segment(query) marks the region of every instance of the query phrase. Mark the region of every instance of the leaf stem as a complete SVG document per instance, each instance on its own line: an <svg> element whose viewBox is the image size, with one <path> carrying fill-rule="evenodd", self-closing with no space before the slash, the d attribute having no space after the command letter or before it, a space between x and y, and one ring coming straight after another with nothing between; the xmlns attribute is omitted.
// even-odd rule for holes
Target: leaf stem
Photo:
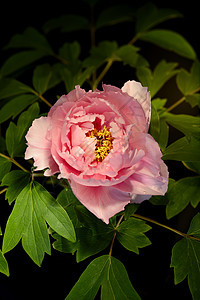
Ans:
<svg viewBox="0 0 200 300"><path fill-rule="evenodd" d="M172 110L185 101L186 97L187 96L192 95L200 91L200 87L198 88L192 92L182 97L172 105L168 108L167 108L166 112L168 112Z"/></svg>
<svg viewBox="0 0 200 300"><path fill-rule="evenodd" d="M105 67L102 71L98 77L95 81L93 85L93 91L96 89L99 83L103 78L108 71L112 65L113 61L114 60L110 58L110 60L109 58Z"/></svg>
<svg viewBox="0 0 200 300"><path fill-rule="evenodd" d="M0 156L10 161L17 166L22 170L27 173L31 174L31 172L26 169L22 166L13 158L7 156L1 153L0 152Z"/></svg>
<svg viewBox="0 0 200 300"><path fill-rule="evenodd" d="M123 213L119 220L117 224L114 229L114 232L113 237L111 243L109 254L109 257L111 257L114 243L116 235L116 230L120 224L124 216L124 215Z"/></svg>
<svg viewBox="0 0 200 300"><path fill-rule="evenodd" d="M147 217L142 216L138 214L134 214L136 213L132 214L133 217L146 221L147 221L154 224L164 228L173 232L185 238L193 239L199 241L200 241L200 238L195 237L188 234L187 234L175 229L163 224L152 219Z"/></svg>
<svg viewBox="0 0 200 300"><path fill-rule="evenodd" d="M52 104L47 100L40 94L37 92L33 90L33 93L37 96L46 104L50 107L52 107Z"/></svg>
<svg viewBox="0 0 200 300"><path fill-rule="evenodd" d="M4 188L4 189L0 191L0 194L2 194L7 191L8 188Z"/></svg>

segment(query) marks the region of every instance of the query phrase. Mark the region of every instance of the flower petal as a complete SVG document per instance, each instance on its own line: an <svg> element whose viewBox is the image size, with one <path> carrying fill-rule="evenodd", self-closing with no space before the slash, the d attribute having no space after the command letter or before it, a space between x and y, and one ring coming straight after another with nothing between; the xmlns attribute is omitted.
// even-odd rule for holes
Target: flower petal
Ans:
<svg viewBox="0 0 200 300"><path fill-rule="evenodd" d="M137 82L133 80L131 82L130 80L126 82L122 88L122 91L135 99L139 102L143 109L145 114L147 125L147 131L149 126L151 115L151 105L150 92L147 92L147 88L142 86L140 82Z"/></svg>
<svg viewBox="0 0 200 300"><path fill-rule="evenodd" d="M84 206L95 215L100 219L102 219L105 223L109 224L109 219L117 213L123 210L125 206L130 202L130 197L128 194L116 189L113 187L90 187L81 185L72 180L70 183L72 190L75 195Z"/></svg>
<svg viewBox="0 0 200 300"><path fill-rule="evenodd" d="M34 120L31 127L26 135L27 144L28 146L25 153L25 159L28 159L33 158L34 160L34 166L37 167L37 170L42 170L51 166L52 164L54 173L58 171L58 167L56 167L51 154L51 139L49 135L49 129L51 125L51 122L49 118L45 117L41 117L38 119Z"/></svg>

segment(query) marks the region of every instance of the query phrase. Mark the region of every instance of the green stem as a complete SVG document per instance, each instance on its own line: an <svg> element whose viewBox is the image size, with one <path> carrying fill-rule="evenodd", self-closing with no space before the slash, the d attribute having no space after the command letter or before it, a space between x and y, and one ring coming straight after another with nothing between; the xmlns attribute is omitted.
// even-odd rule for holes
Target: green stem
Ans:
<svg viewBox="0 0 200 300"><path fill-rule="evenodd" d="M7 156L1 153L0 152L0 156L10 161L17 166L22 170L27 173L31 174L32 173L27 170L22 166L13 158Z"/></svg>
<svg viewBox="0 0 200 300"><path fill-rule="evenodd" d="M0 191L0 194L2 194L7 191L8 188L4 188L4 189Z"/></svg>
<svg viewBox="0 0 200 300"><path fill-rule="evenodd" d="M137 40L138 39L140 34L136 34L128 43L129 45L133 45Z"/></svg>
<svg viewBox="0 0 200 300"><path fill-rule="evenodd" d="M102 71L98 77L95 81L93 85L93 91L96 89L99 83L103 78L110 68L113 62L113 59L109 59L107 62L107 63L105 67Z"/></svg>
<svg viewBox="0 0 200 300"><path fill-rule="evenodd" d="M113 237L111 243L109 254L109 257L111 257L114 243L116 235L116 230L120 224L123 218L124 218L124 214L123 213L119 220L117 224L114 229L114 232Z"/></svg>
<svg viewBox="0 0 200 300"><path fill-rule="evenodd" d="M40 94L34 90L33 89L33 93L37 96L46 104L50 107L52 107L52 105L49 101L48 103L48 100L47 100Z"/></svg>
<svg viewBox="0 0 200 300"><path fill-rule="evenodd" d="M166 110L166 112L170 112L172 110L185 101L186 97L187 96L192 95L200 91L200 87L198 88L189 94L184 96L177 101Z"/></svg>
<svg viewBox="0 0 200 300"><path fill-rule="evenodd" d="M147 217L142 216L138 214L134 214L136 213L132 214L133 217L146 221L147 221L154 224L164 228L173 232L185 238L193 239L199 241L200 241L200 238L195 237L188 234L186 234L180 231L163 224L152 219Z"/></svg>

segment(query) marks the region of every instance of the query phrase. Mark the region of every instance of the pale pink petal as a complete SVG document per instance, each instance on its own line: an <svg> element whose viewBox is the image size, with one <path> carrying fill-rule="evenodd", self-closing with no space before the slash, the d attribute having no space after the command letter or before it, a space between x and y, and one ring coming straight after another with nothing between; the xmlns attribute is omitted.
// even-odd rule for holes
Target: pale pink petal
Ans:
<svg viewBox="0 0 200 300"><path fill-rule="evenodd" d="M70 182L72 190L75 195L84 206L95 215L106 223L109 224L109 219L117 213L123 210L126 205L130 202L130 197L128 194L118 190L113 187L91 187L80 185L73 181Z"/></svg>
<svg viewBox="0 0 200 300"><path fill-rule="evenodd" d="M147 92L147 88L142 86L140 82L137 82L133 80L131 82L130 80L126 82L122 88L122 91L135 99L139 102L142 107L144 111L147 123L147 126L149 127L150 120L151 114L151 105L150 92ZM148 131L148 127L147 129Z"/></svg>
<svg viewBox="0 0 200 300"><path fill-rule="evenodd" d="M34 160L34 166L38 168L35 170L42 170L49 167L50 163L52 159L50 148L51 148L51 140L49 135L49 131L48 131L51 125L51 121L49 118L43 117L38 118L40 119L35 119L33 122L26 135L27 144L28 146L25 153L25 159L28 159L33 158Z"/></svg>
<svg viewBox="0 0 200 300"><path fill-rule="evenodd" d="M71 143L72 147L80 145L84 140L85 138L85 134L81 128L77 125L72 125L71 128Z"/></svg>

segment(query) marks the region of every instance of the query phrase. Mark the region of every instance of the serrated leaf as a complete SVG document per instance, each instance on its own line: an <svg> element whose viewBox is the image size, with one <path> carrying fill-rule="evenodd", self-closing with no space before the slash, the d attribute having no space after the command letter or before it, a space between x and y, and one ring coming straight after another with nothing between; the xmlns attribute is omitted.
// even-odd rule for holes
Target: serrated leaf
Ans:
<svg viewBox="0 0 200 300"><path fill-rule="evenodd" d="M77 249L77 245L78 241L74 242L74 243L69 241L69 240L66 239L56 233L53 233L52 235L55 240L56 238L56 240L53 244L53 248L61 252L67 253L71 253L74 254Z"/></svg>
<svg viewBox="0 0 200 300"><path fill-rule="evenodd" d="M5 158L0 156L0 182L6 174L10 171L12 165L11 161Z"/></svg>
<svg viewBox="0 0 200 300"><path fill-rule="evenodd" d="M59 50L59 55L63 58L69 63L71 63L78 60L80 53L80 44L76 41L75 41L71 43L65 43Z"/></svg>
<svg viewBox="0 0 200 300"><path fill-rule="evenodd" d="M54 53L53 52L50 45L49 44L44 35L43 35L33 27L27 27L23 33L21 34L17 34L12 37L6 48L30 48L37 49L41 51L44 51L42 52L47 55L51 55Z"/></svg>
<svg viewBox="0 0 200 300"><path fill-rule="evenodd" d="M63 236L74 241L75 239L75 235L72 224L66 212L40 184L36 182L33 182L25 187L17 197L13 210L8 220L5 231L3 242L3 254L13 249L17 245L21 238L24 249L37 265L41 265L45 252L50 254L50 243L47 228L45 221L56 231Z"/></svg>
<svg viewBox="0 0 200 300"><path fill-rule="evenodd" d="M129 218L128 220L121 223L117 228L117 238L122 245L127 249L136 253L137 254L139 254L139 248L142 248L147 246L151 244L150 240L148 239L144 233L150 230L152 228L143 221L135 218Z"/></svg>
<svg viewBox="0 0 200 300"><path fill-rule="evenodd" d="M185 69L181 69L177 76L177 85L181 92L185 95L190 95L190 94L195 92L196 90L200 88L200 63L199 61L195 61L192 65L190 72L186 71Z"/></svg>
<svg viewBox="0 0 200 300"><path fill-rule="evenodd" d="M35 182L33 186L33 195L41 201L40 203L43 216L51 228L57 232L58 234L71 241L75 243L76 239L74 228L72 223L67 213L60 204L56 202L54 198L45 190L43 186L36 182Z"/></svg>
<svg viewBox="0 0 200 300"><path fill-rule="evenodd" d="M148 66L148 63L146 59L136 52L139 50L139 49L132 45L123 45L116 50L113 55L113 59L119 61L117 60L121 60L125 65L127 64L131 66L132 67L137 67Z"/></svg>
<svg viewBox="0 0 200 300"><path fill-rule="evenodd" d="M96 68L100 66L102 64L108 59L112 57L116 50L117 50L118 46L116 42L117 41L103 41L99 43L98 46L92 48L91 51L91 55L87 58L84 60L83 65L85 67L92 66Z"/></svg>
<svg viewBox="0 0 200 300"><path fill-rule="evenodd" d="M57 85L61 80L59 73L57 69L57 65L51 66L48 64L38 65L34 70L33 77L33 85L35 89L40 95L44 94L47 90Z"/></svg>
<svg viewBox="0 0 200 300"><path fill-rule="evenodd" d="M33 93L33 89L23 83L12 78L1 78L0 81L0 100L6 98L22 94L29 93Z"/></svg>
<svg viewBox="0 0 200 300"><path fill-rule="evenodd" d="M138 9L136 13L136 32L143 32L155 26L156 25L169 19L180 17L182 16L182 14L176 10L165 8L158 9L153 3L148 3Z"/></svg>
<svg viewBox="0 0 200 300"><path fill-rule="evenodd" d="M200 95L198 92L197 94L189 95L188 95L185 97L185 101L190 104L192 108L196 106L198 106L200 109Z"/></svg>
<svg viewBox="0 0 200 300"><path fill-rule="evenodd" d="M114 299L118 300L123 299L128 299L132 300L133 299L137 300L141 299L133 287L128 277L128 275L124 266L120 261L115 258L104 255L93 260L82 274L77 282L69 294L66 298L66 300L77 300L75 299L91 300L95 299L95 297L101 285L101 300Z"/></svg>
<svg viewBox="0 0 200 300"><path fill-rule="evenodd" d="M44 24L43 29L46 33L52 30L59 29L63 32L67 32L79 30L89 29L90 25L88 19L82 16L73 14L68 14L55 18L54 18L48 21Z"/></svg>
<svg viewBox="0 0 200 300"><path fill-rule="evenodd" d="M147 67L138 67L137 70L137 76L143 85L144 86L148 86L148 88L151 94L151 97L155 97L154 96L168 80L177 74L178 70L175 69L177 65L177 63L169 63L164 60L163 60L158 63L153 72Z"/></svg>
<svg viewBox="0 0 200 300"><path fill-rule="evenodd" d="M188 136L195 136L200 138L200 118L198 115L197 117L188 115L180 114L178 115L169 113L165 113L163 116L164 120L169 124L183 133Z"/></svg>
<svg viewBox="0 0 200 300"><path fill-rule="evenodd" d="M186 161L191 162L200 161L200 150L199 152L200 146L200 140L194 137L189 137L191 138L182 137L184 138L179 139L170 145L164 150L162 159L165 160L169 160Z"/></svg>
<svg viewBox="0 0 200 300"><path fill-rule="evenodd" d="M0 123L2 123L9 119L10 117L14 118L20 113L28 106L36 101L38 98L37 96L30 94L25 94L15 97L4 105L1 109L0 112Z"/></svg>
<svg viewBox="0 0 200 300"><path fill-rule="evenodd" d="M182 179L181 179L175 183L168 193L168 197L169 201L166 207L166 215L168 219L169 219L182 212L190 202L193 207L196 207L200 201L200 176L195 176L197 177L186 177Z"/></svg>
<svg viewBox="0 0 200 300"><path fill-rule="evenodd" d="M12 122L10 122L9 126L6 132L6 144L7 150L11 158L15 156L20 156L24 154L25 146L25 141L24 137L33 120L34 119L38 116L39 112L39 107L38 103L33 103L28 109L28 110L23 112L19 117L16 125Z"/></svg>
<svg viewBox="0 0 200 300"><path fill-rule="evenodd" d="M6 275L7 276L9 276L9 269L8 264L2 252L0 250L0 272Z"/></svg>
<svg viewBox="0 0 200 300"><path fill-rule="evenodd" d="M170 266L174 268L174 278L175 284L177 284L184 280L187 276L188 280L188 283L193 300L198 300L200 297L200 287L199 283L200 273L200 242L196 240L189 238L184 238L175 244L172 250L171 266ZM198 213L193 219L189 228L188 233L189 234L199 238L199 234L200 214Z"/></svg>
<svg viewBox="0 0 200 300"><path fill-rule="evenodd" d="M8 188L6 192L5 199L8 199L8 203L10 204L16 199L18 195L22 190L28 183L30 179L30 174L24 172L20 170L13 170L4 176L4 177L1 184L3 186L8 186Z"/></svg>
<svg viewBox="0 0 200 300"><path fill-rule="evenodd" d="M113 5L104 9L99 15L98 17L95 25L96 29L97 29L101 28L105 26L109 26L117 24L123 22L132 21L135 14L135 9L129 5L123 4L119 4L121 5Z"/></svg>
<svg viewBox="0 0 200 300"><path fill-rule="evenodd" d="M29 65L45 56L45 54L40 50L31 50L27 51L23 51L15 54L9 57L4 63L0 69L0 75L5 77Z"/></svg>
<svg viewBox="0 0 200 300"><path fill-rule="evenodd" d="M199 174L200 174L200 160L199 162L197 161L195 162L183 162L184 166L185 166L190 170Z"/></svg>
<svg viewBox="0 0 200 300"><path fill-rule="evenodd" d="M144 41L152 43L158 46L167 50L172 51L182 56L193 60L196 58L196 54L194 50L187 40L181 35L180 34L173 31L162 29L157 29L142 33L141 33L138 38Z"/></svg>

